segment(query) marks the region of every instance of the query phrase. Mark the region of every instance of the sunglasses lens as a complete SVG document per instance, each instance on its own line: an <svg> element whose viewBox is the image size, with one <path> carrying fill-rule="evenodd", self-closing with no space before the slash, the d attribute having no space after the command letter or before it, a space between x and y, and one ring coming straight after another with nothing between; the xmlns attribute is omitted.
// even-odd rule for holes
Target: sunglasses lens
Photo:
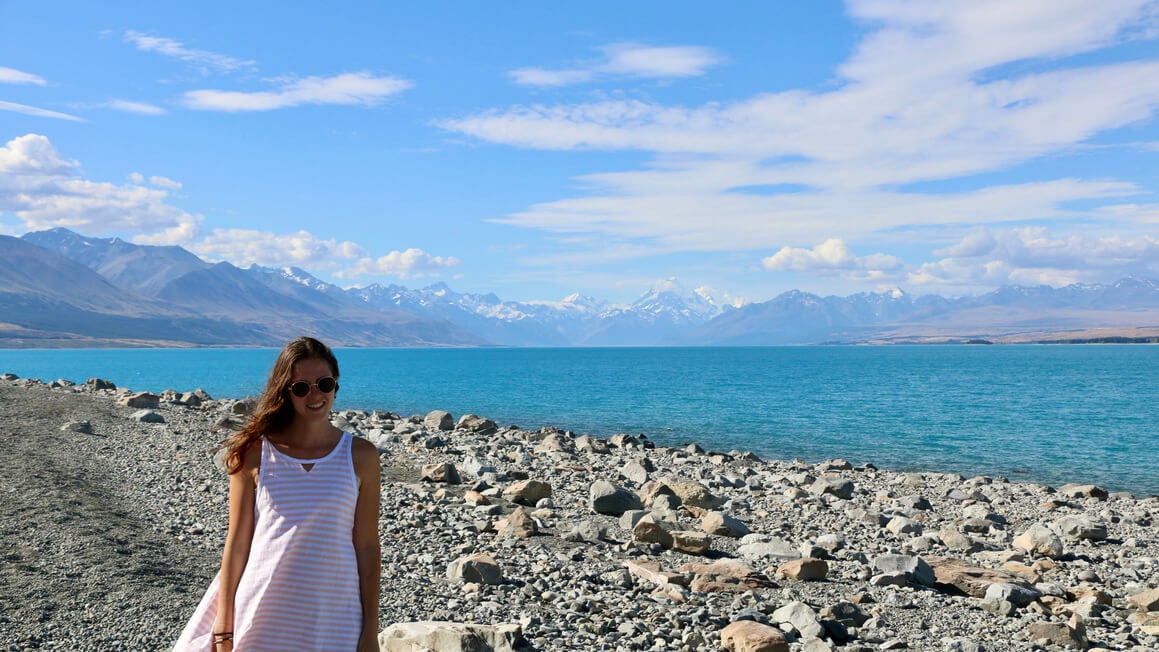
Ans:
<svg viewBox="0 0 1159 652"><path fill-rule="evenodd" d="M317 386L320 392L329 394L336 389L336 381L330 377L320 379L317 383Z"/></svg>
<svg viewBox="0 0 1159 652"><path fill-rule="evenodd" d="M304 381L299 381L290 385L290 390L296 397L304 397L310 392L310 384Z"/></svg>

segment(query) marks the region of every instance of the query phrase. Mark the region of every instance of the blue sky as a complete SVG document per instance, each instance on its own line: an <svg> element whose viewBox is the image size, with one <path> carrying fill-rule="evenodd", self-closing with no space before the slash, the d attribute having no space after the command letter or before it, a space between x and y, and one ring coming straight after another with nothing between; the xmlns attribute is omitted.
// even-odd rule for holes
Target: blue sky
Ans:
<svg viewBox="0 0 1159 652"><path fill-rule="evenodd" d="M720 3L335 3L325 10L282 2L102 3L14 0L0 4L0 233L13 235L62 225L87 235L182 246L211 261L298 267L343 286L395 282L414 288L442 280L458 291L495 293L508 300L553 300L574 292L628 302L659 279L674 277L688 288L708 287L719 296L764 301L789 288L839 295L899 287L911 293L974 294L1000 285L1113 281L1130 273L1159 278L1159 2L1138 0L1068 1Z"/></svg>

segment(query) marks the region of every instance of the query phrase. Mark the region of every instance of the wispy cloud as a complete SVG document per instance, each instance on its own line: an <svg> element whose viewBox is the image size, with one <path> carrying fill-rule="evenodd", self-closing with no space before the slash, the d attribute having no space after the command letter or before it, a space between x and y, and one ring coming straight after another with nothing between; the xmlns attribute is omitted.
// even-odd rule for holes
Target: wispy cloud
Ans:
<svg viewBox="0 0 1159 652"><path fill-rule="evenodd" d="M32 106L0 100L0 111L7 111L19 113L32 116L71 121L86 122L83 118L73 115Z"/></svg>
<svg viewBox="0 0 1159 652"><path fill-rule="evenodd" d="M555 69L538 67L530 67L513 70L509 74L517 84L531 86L561 86L591 82L601 79L618 77L663 79L700 76L709 68L723 62L724 58L709 48L694 46L653 47L632 43L618 43L601 47L602 57L572 67Z"/></svg>
<svg viewBox="0 0 1159 652"><path fill-rule="evenodd" d="M117 99L108 101L102 105L103 107L119 111L143 115L163 115L167 113L165 109L159 106L153 104Z"/></svg>
<svg viewBox="0 0 1159 652"><path fill-rule="evenodd" d="M412 81L390 76L376 76L366 72L342 74L330 77L310 77L284 82L273 91L250 92L215 90L198 90L187 92L184 97L185 105L192 109L232 112L273 110L307 104L327 104L373 106L381 103L391 96L413 87Z"/></svg>
<svg viewBox="0 0 1159 652"><path fill-rule="evenodd" d="M11 68L0 66L0 83L5 84L27 84L39 86L45 86L47 82L40 76Z"/></svg>
<svg viewBox="0 0 1159 652"><path fill-rule="evenodd" d="M848 13L868 30L849 58L837 70L839 83L826 90L792 90L757 94L739 101L686 106L623 99L496 108L436 123L446 130L487 142L538 150L591 150L639 152L652 156L641 169L593 173L577 178L581 193L528 207L497 221L581 239L554 256L596 259L603 250L637 251L639 256L686 251L775 251L776 267L822 269L837 248L808 246L834 238L847 250L889 231L950 225L1025 223L1035 220L1098 220L1105 229L1128 228L1151 214L1144 211L1109 212L1104 208L1146 191L1130 181L1103 178L1102 170L1088 177L1042 178L949 193L909 188L911 184L961 179L1001 171L1044 157L1067 157L1103 133L1155 119L1159 110L1159 57L1092 63L1076 56L1130 40L1156 37L1137 28L1156 8L1154 0L1122 0L1105 3L983 0L967 3L906 3L865 1L850 2ZM661 70L640 60L607 52L602 62L557 69L524 69L516 79L546 87L552 82L597 81L619 62L621 71ZM684 71L705 70L689 63Z"/></svg>
<svg viewBox="0 0 1159 652"><path fill-rule="evenodd" d="M227 73L243 69L252 68L257 64L253 61L229 56L204 50L188 48L180 41L169 38L148 35L137 31L129 30L124 33L124 40L135 45L138 50L157 53L177 59L200 67L204 69L218 72Z"/></svg>

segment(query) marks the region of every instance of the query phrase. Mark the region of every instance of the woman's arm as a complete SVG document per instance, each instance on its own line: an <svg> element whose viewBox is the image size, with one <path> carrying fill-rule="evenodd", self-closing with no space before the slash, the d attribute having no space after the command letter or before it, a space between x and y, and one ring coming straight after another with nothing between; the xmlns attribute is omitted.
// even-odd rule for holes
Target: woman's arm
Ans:
<svg viewBox="0 0 1159 652"><path fill-rule="evenodd" d="M256 485L261 458L261 445L254 445L247 451L242 468L230 476L229 503L229 524L222 559L218 598L218 610L213 629L214 633L228 632L232 634L234 626L234 599L241 576L247 564L250 553L254 529L254 512ZM214 646L214 652L228 652L233 649L232 639Z"/></svg>
<svg viewBox="0 0 1159 652"><path fill-rule="evenodd" d="M378 529L381 484L379 459L377 448L367 440L355 437L352 443L352 454L355 471L360 481L353 531L353 540L358 568L363 616L362 634L360 639L359 652L376 652L380 649L377 642L381 559L381 553Z"/></svg>

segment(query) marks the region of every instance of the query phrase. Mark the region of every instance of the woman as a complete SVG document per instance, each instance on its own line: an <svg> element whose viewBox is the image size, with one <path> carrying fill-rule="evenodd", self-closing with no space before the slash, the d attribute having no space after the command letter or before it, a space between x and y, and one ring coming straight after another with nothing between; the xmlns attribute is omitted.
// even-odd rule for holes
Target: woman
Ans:
<svg viewBox="0 0 1159 652"><path fill-rule="evenodd" d="M229 439L225 461L229 477L229 522L221 568L174 648L177 652L281 652L292 651L377 652L380 545L378 535L380 473L376 446L333 427L329 418L338 386L339 368L331 349L314 338L303 337L287 344L278 357L257 408L247 425Z"/></svg>

